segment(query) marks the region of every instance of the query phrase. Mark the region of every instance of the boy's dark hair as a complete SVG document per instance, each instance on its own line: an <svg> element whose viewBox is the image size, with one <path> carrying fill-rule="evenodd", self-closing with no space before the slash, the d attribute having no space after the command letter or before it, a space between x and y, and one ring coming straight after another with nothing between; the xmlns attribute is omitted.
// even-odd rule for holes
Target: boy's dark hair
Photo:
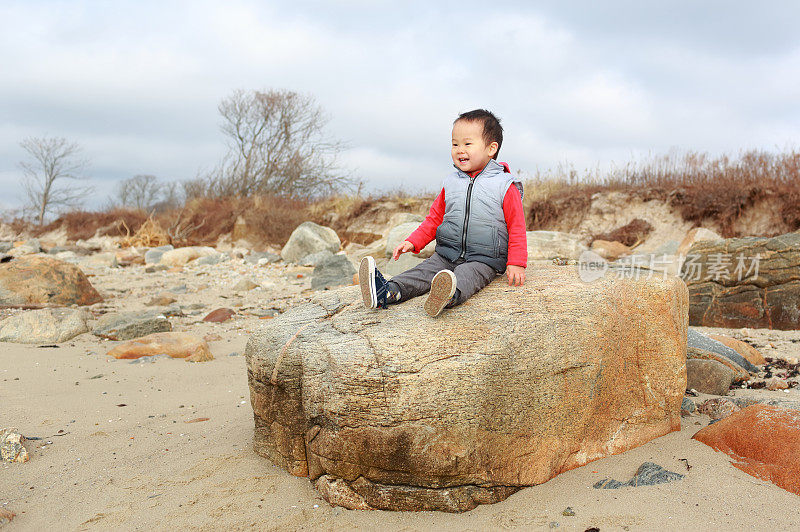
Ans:
<svg viewBox="0 0 800 532"><path fill-rule="evenodd" d="M477 109L460 114L454 123L460 120L471 121L478 121L482 123L483 127L483 138L487 146L493 142L497 142L498 148L493 158L497 159L503 140L503 129L498 118L494 114L487 110L483 109Z"/></svg>

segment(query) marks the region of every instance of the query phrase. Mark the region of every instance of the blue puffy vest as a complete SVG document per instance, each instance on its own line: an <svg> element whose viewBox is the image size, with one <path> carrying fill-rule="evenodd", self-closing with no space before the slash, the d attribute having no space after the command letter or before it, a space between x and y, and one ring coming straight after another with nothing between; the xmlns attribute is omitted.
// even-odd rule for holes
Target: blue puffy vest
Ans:
<svg viewBox="0 0 800 532"><path fill-rule="evenodd" d="M445 211L443 219L436 232L436 252L452 262L460 260L487 263L500 273L505 272L508 252L508 232L503 211L503 201L511 183L515 184L522 197L523 191L522 184L512 174L505 172L503 167L493 159L476 177L472 178L462 171L457 170L445 178L443 184L445 203Z"/></svg>

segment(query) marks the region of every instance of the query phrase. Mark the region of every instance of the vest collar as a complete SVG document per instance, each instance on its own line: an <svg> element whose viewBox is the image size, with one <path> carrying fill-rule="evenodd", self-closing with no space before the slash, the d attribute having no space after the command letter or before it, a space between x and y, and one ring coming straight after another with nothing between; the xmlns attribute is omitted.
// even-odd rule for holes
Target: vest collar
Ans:
<svg viewBox="0 0 800 532"><path fill-rule="evenodd" d="M473 177L466 173L460 170L457 166L453 165L456 169L459 176L472 179L481 176L492 176L500 173L509 172L508 165L505 163L498 163L495 159L491 159L484 168Z"/></svg>

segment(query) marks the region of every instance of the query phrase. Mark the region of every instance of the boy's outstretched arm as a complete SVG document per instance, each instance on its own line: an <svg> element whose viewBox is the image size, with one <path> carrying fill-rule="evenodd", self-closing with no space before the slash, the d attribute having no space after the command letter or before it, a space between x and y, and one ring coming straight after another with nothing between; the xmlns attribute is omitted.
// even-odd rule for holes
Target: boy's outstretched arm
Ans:
<svg viewBox="0 0 800 532"><path fill-rule="evenodd" d="M400 254L409 251L413 251L418 253L435 238L437 228L442 222L445 209L444 187L437 196L434 201L426 218L414 232L402 243L395 248L393 256L396 261ZM411 243L411 250L406 244Z"/></svg>
<svg viewBox="0 0 800 532"><path fill-rule="evenodd" d="M506 273L509 285L523 286L525 279L525 269L527 265L527 238L524 212L520 192L512 182L504 198L503 205L503 210L509 236L508 245L508 256Z"/></svg>

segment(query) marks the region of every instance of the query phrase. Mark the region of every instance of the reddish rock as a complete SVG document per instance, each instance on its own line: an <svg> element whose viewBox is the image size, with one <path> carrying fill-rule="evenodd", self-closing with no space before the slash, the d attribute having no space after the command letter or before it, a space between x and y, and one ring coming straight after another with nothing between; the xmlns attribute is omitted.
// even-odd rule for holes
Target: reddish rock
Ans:
<svg viewBox="0 0 800 532"><path fill-rule="evenodd" d="M603 258L609 261L614 261L623 256L629 255L631 251L630 248L621 242L596 239L591 243L591 250L599 255Z"/></svg>
<svg viewBox="0 0 800 532"><path fill-rule="evenodd" d="M43 255L28 255L0 264L0 305L52 305L56 306L89 305L102 301L102 298L83 273L77 266Z"/></svg>
<svg viewBox="0 0 800 532"><path fill-rule="evenodd" d="M787 409L768 405L752 405L699 431L693 438L719 451L724 452L733 458L732 465L753 476L773 483L800 496L800 411Z"/></svg>
<svg viewBox="0 0 800 532"><path fill-rule="evenodd" d="M689 288L690 300L689 319L691 325L733 328L747 327L791 330L800 329L800 231L770 238L752 237L697 242L692 246L680 273Z"/></svg>
<svg viewBox="0 0 800 532"><path fill-rule="evenodd" d="M779 377L772 377L766 381L766 388L772 391L783 390L789 388L789 384L786 380Z"/></svg>
<svg viewBox="0 0 800 532"><path fill-rule="evenodd" d="M206 341L187 333L173 332L161 332L152 334L122 343L111 349L107 354L118 359L135 359L145 356L152 356L165 354L174 358L184 358L188 361L196 362L212 360L213 358Z"/></svg>
<svg viewBox="0 0 800 532"><path fill-rule="evenodd" d="M707 334L708 337L719 342L735 351L751 363L758 366L766 364L766 361L762 354L755 348L747 343L727 336L715 334Z"/></svg>
<svg viewBox="0 0 800 532"><path fill-rule="evenodd" d="M229 308L218 308L207 315L203 319L204 322L210 322L219 323L227 321L234 315L235 315L235 311Z"/></svg>

